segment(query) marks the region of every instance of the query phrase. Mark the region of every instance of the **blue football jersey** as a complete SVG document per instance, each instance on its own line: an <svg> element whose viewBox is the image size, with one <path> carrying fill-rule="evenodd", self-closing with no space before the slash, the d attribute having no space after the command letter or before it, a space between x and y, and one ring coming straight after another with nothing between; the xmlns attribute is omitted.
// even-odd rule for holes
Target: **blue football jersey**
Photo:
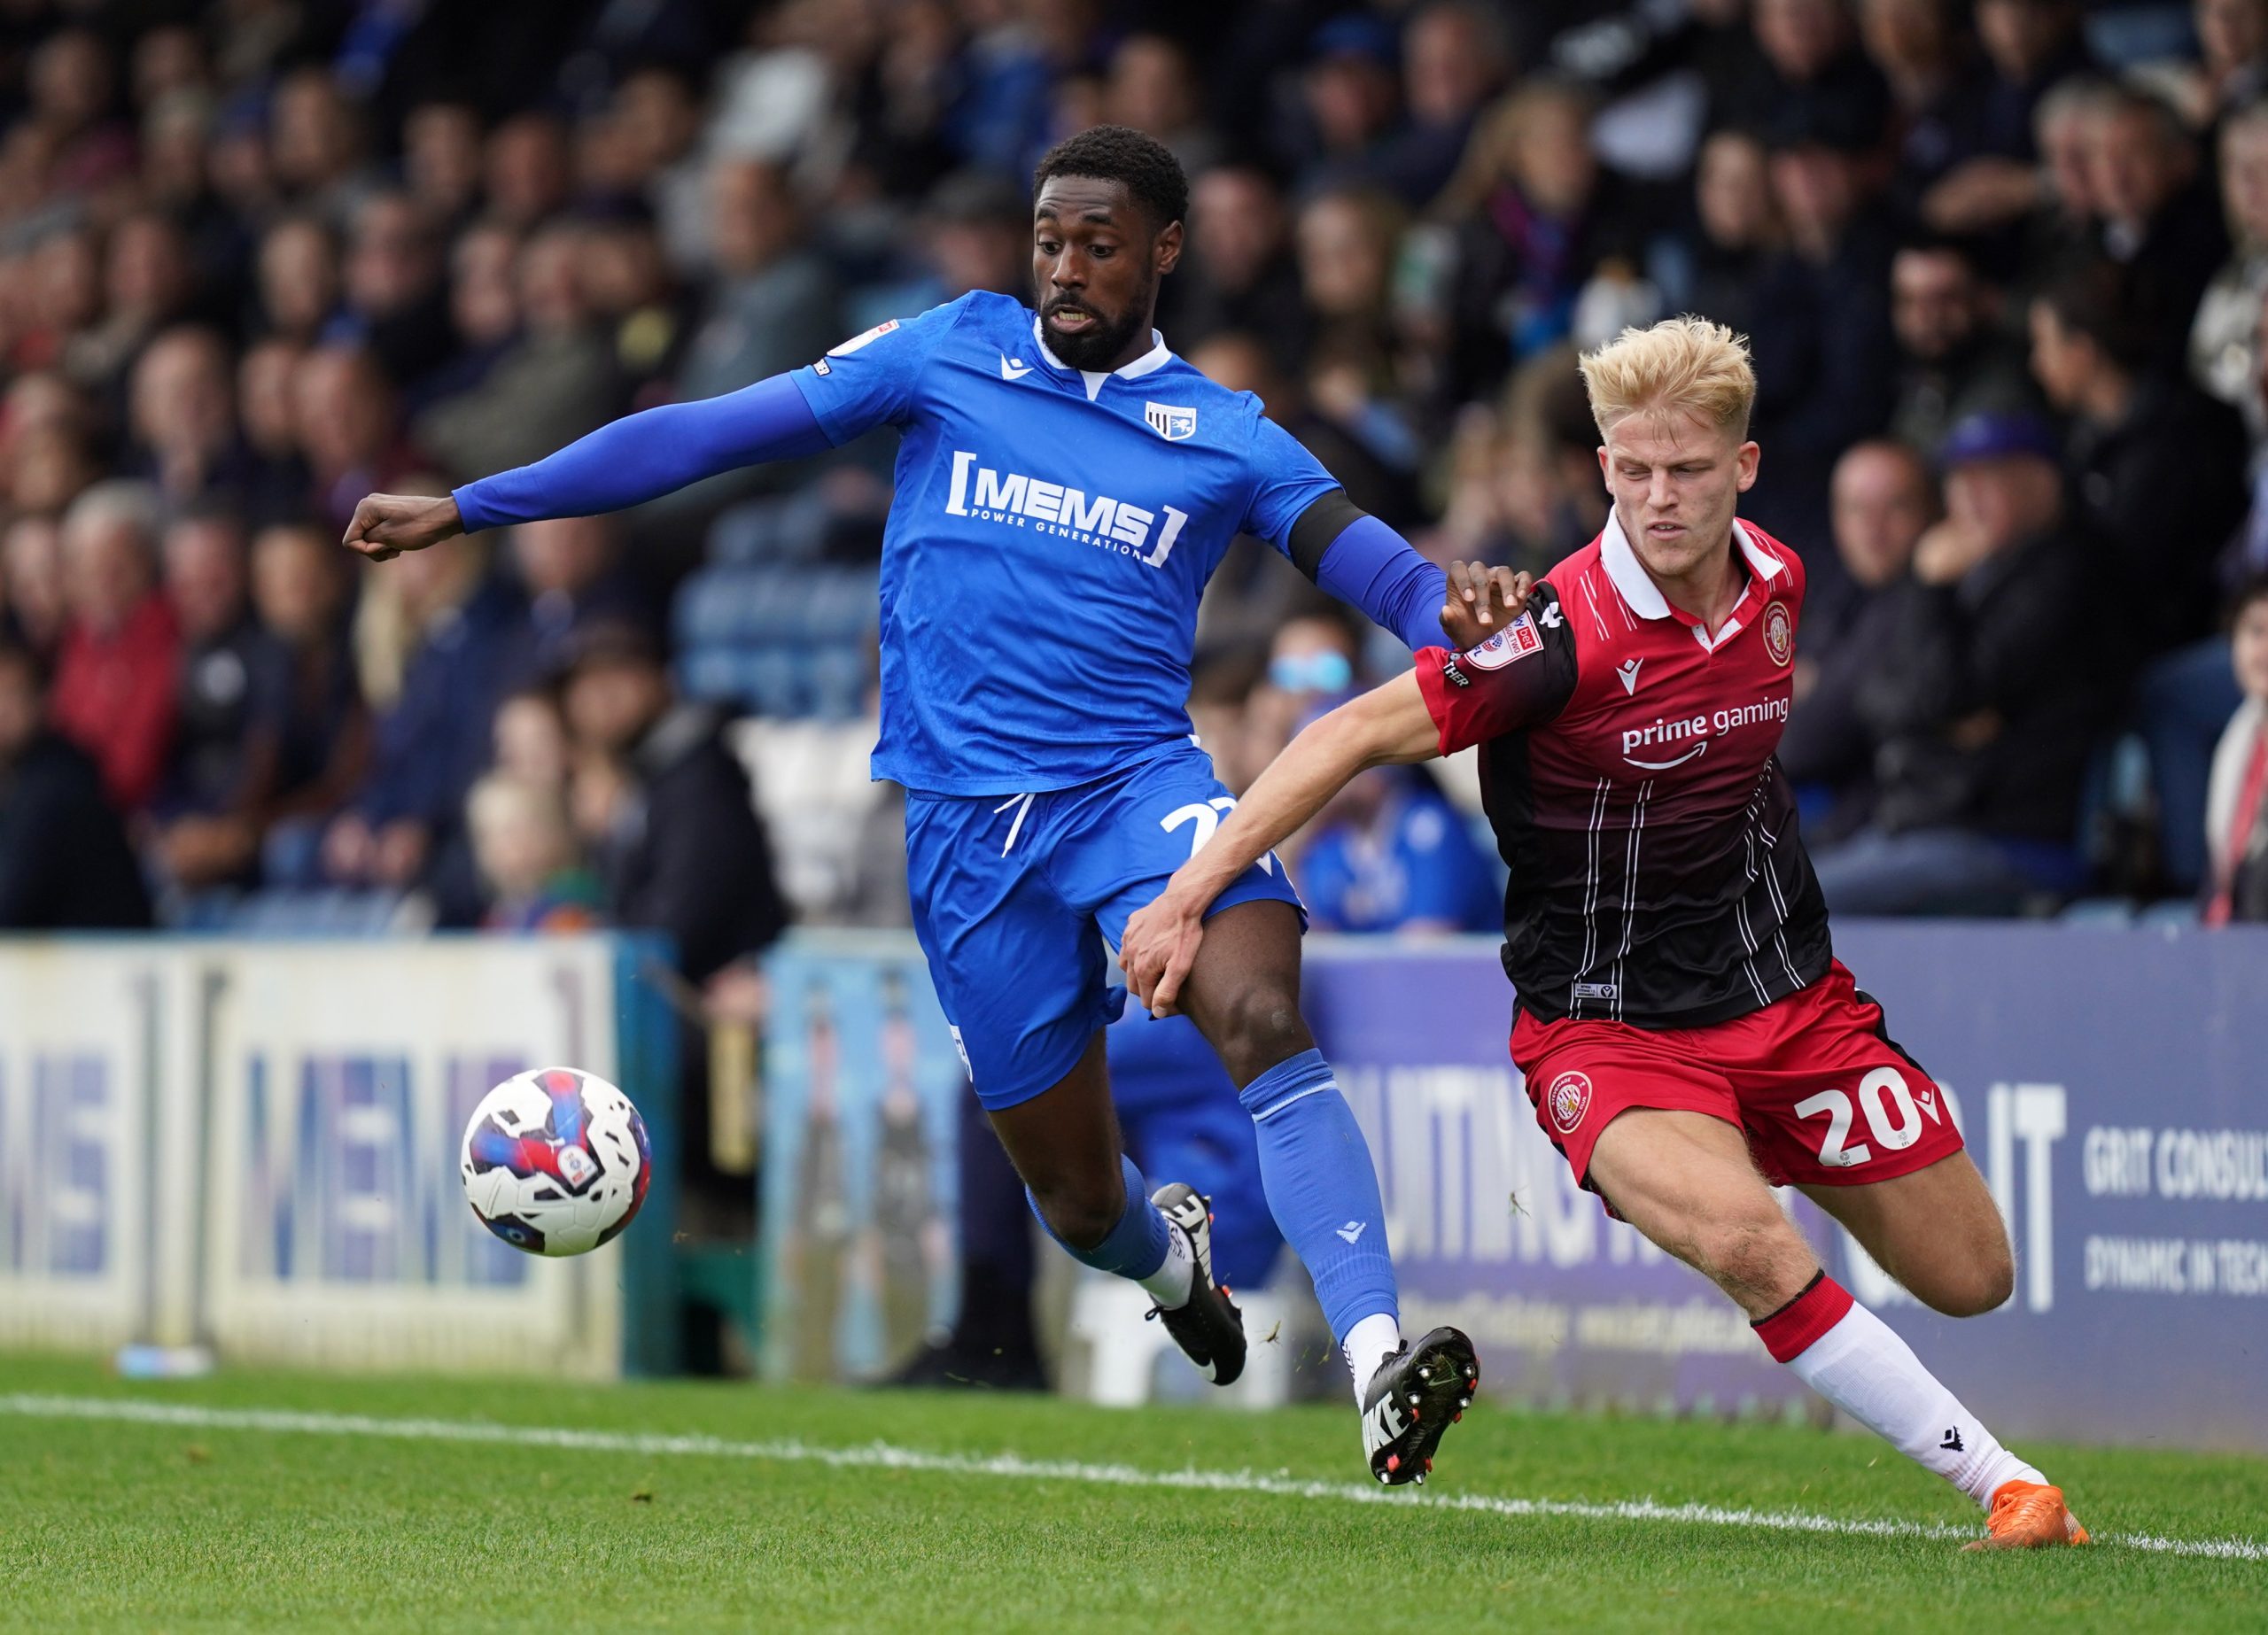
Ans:
<svg viewBox="0 0 2268 1635"><path fill-rule="evenodd" d="M839 445L879 424L901 429L894 501L885 532L881 585L882 721L873 773L920 792L962 795L1047 791L1088 782L1187 740L1189 670L1200 595L1234 538L1247 531L1285 550L1294 521L1338 484L1302 446L1263 415L1254 395L1223 391L1163 345L1115 372L1077 372L1050 355L1033 313L1008 296L976 291L913 319L882 323L791 375L829 439Z"/></svg>

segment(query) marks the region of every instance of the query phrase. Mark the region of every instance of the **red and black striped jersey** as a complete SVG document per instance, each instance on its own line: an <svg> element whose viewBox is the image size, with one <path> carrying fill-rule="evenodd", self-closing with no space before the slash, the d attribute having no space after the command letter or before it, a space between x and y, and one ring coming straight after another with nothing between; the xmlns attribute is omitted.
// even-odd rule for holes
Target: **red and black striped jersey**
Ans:
<svg viewBox="0 0 2268 1635"><path fill-rule="evenodd" d="M1599 539L1560 562L1537 587L1527 612L1487 643L1462 655L1431 647L1418 655L1418 677L1446 755L1479 743L1485 806L1510 872L1503 963L1523 1007L1545 1021L1570 1016L1660 1028L1705 1025L1759 1009L1821 976L1832 958L1825 905L1798 833L1794 794L1775 754L1788 713L1806 575L1796 554L1745 522L1734 526L1748 586L1715 634L1665 600L1612 515Z"/></svg>

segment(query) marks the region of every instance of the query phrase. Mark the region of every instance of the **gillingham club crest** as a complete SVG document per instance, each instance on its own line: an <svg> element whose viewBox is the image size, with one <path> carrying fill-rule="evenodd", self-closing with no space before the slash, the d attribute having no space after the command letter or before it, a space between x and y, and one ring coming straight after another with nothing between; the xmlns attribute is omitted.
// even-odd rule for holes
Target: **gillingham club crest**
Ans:
<svg viewBox="0 0 2268 1635"><path fill-rule="evenodd" d="M1767 605L1762 619L1762 637L1767 654L1775 664L1783 667L1790 663L1792 656L1792 619L1784 604L1775 599Z"/></svg>
<svg viewBox="0 0 2268 1635"><path fill-rule="evenodd" d="M1553 1124L1562 1135L1572 1135L1583 1120L1592 1099L1592 1085L1587 1075L1578 1071L1569 1071L1559 1075L1552 1081L1547 1093L1547 1104Z"/></svg>
<svg viewBox="0 0 2268 1635"><path fill-rule="evenodd" d="M1152 401L1145 401L1145 418L1149 426L1167 441L1182 441L1193 438L1197 426L1197 413L1194 407L1168 405Z"/></svg>

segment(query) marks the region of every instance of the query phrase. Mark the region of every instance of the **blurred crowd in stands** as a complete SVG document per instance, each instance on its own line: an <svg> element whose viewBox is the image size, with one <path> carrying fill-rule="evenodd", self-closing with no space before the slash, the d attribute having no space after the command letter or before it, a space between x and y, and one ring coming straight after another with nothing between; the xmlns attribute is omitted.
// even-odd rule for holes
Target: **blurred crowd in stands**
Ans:
<svg viewBox="0 0 2268 1635"><path fill-rule="evenodd" d="M1802 552L1812 580L1784 756L1831 905L1846 912L2132 912L2156 900L2214 920L2268 918L2268 0L2097 7L2070 0L0 0L0 927L306 928L654 926L675 937L687 981L729 1009L750 956L789 922L904 923L896 792L868 785L875 575L892 451L873 440L800 465L735 472L624 515L517 528L371 568L337 546L366 491L428 492L528 461L626 411L722 392L810 360L845 336L981 286L1029 295L1029 168L1052 141L1096 121L1135 125L1169 144L1192 176L1189 254L1164 288L1159 324L1177 351L1267 408L1421 550L1542 570L1593 537L1605 511L1574 354L1630 323L1697 310L1753 337L1763 474L1744 512ZM1192 715L1239 788L1309 715L1403 661L1398 648L1246 540L1206 601ZM1321 819L1298 863L1319 924L1354 930L1488 928L1501 882L1455 770L1370 775Z"/></svg>

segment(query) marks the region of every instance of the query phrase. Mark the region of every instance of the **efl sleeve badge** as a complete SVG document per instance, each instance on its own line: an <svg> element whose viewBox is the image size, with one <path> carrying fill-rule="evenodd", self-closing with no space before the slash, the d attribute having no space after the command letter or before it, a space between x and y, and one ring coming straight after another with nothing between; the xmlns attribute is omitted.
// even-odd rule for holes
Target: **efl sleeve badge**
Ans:
<svg viewBox="0 0 2268 1635"><path fill-rule="evenodd" d="M1542 639L1532 615L1524 613L1511 624L1464 655L1464 662L1475 670L1490 670L1503 668L1542 651Z"/></svg>

